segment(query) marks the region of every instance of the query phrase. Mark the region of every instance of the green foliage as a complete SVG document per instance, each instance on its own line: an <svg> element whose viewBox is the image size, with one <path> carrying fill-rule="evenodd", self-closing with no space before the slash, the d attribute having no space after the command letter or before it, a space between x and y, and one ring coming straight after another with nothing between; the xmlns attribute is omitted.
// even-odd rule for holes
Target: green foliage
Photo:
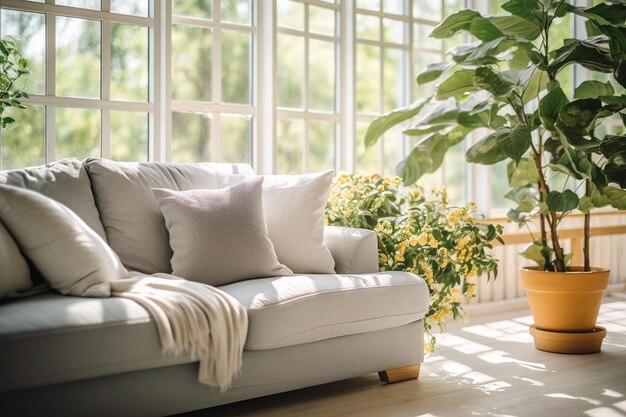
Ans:
<svg viewBox="0 0 626 417"><path fill-rule="evenodd" d="M538 248L529 248L528 254L549 270L565 270L566 257L559 241L557 228L565 215L576 210L586 213L595 208L609 206L623 210L626 202L626 147L623 134L607 134L601 122L610 117L626 127L626 96L622 94L626 83L626 3L619 1L604 2L590 8L578 7L569 1L509 0L502 5L503 15L485 17L473 10L465 10L451 15L432 32L431 37L446 39L460 32L473 36L477 41L452 48L448 53L450 60L432 65L416 77L419 84L437 81L436 93L417 115L416 119L404 133L409 136L425 136L398 166L399 173L411 182L436 169L447 151L460 142L448 140L452 131L463 140L477 129L490 129L467 150L466 158L469 162L491 165L509 159L508 171L511 190L506 196L518 205L509 212L510 219L522 225L536 218L544 225ZM563 28L557 21L570 21L573 15L581 16L588 30L587 38L574 39L561 36ZM550 175L556 171L585 184L580 195L569 189L551 189ZM568 79L573 63L590 70L592 79L579 83L571 97L563 82ZM371 147L384 132L383 130L366 134L366 143Z"/></svg>
<svg viewBox="0 0 626 417"><path fill-rule="evenodd" d="M15 118L4 115L10 107L24 109L21 99L28 98L28 94L24 90L23 82L25 78L29 73L29 67L28 62L23 56L18 47L17 42L14 38L8 37L0 39L0 127L5 128L10 124L15 123Z"/></svg>
<svg viewBox="0 0 626 417"><path fill-rule="evenodd" d="M444 330L446 321L451 318L460 319L464 317L462 305L463 299L473 297L478 277L485 274L487 279L497 276L497 260L487 253L493 239L501 241L502 226L482 223L476 218L476 206L472 204L456 207L449 205L445 190L434 191L426 195L421 187L404 188L399 177L385 177L356 173L351 175L343 174L336 178L332 186L325 212L327 223L331 225L365 228L376 232L378 239L379 267L381 271L407 271L417 273L425 279L429 287L430 303L424 322L425 331L431 337L426 350L433 350L436 341L432 334L434 326Z"/></svg>

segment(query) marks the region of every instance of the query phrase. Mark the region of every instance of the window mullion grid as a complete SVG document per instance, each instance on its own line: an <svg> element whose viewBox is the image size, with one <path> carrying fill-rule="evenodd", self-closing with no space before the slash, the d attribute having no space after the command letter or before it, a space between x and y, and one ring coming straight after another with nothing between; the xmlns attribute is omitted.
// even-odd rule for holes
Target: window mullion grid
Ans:
<svg viewBox="0 0 626 417"><path fill-rule="evenodd" d="M310 48L309 39L309 4L304 4L304 31L303 35L304 39L303 70L304 68L303 97L303 106L304 112L309 112L309 80L310 76L309 59ZM302 142L302 165L301 169L303 173L307 172L308 164L309 125L307 120L303 119L304 126Z"/></svg>
<svg viewBox="0 0 626 417"><path fill-rule="evenodd" d="M212 49L213 66L212 71L212 88L213 94L212 101L220 105L222 101L221 82L222 69L221 38L222 34L221 27L214 27L212 37L213 42ZM217 162L222 162L221 141L221 113L217 111L212 113L210 130L210 146L212 154L212 159ZM221 22L220 0L213 0L213 18L215 22Z"/></svg>
<svg viewBox="0 0 626 417"><path fill-rule="evenodd" d="M101 21L101 70L101 100L110 100L111 72L112 68L111 63L112 40L111 36L112 30L112 23L109 21ZM111 110L102 108L101 111L101 156L105 158L110 158L111 152L111 142L110 137L111 129L110 125L111 121ZM110 0L102 0L101 6L103 12L110 12Z"/></svg>
<svg viewBox="0 0 626 417"><path fill-rule="evenodd" d="M56 92L56 15L46 13L45 18L46 44L46 66L45 70L46 84L46 95L51 96L55 96ZM55 127L56 111L56 107L48 104L45 108L45 159L46 163L56 160L56 131Z"/></svg>
<svg viewBox="0 0 626 417"><path fill-rule="evenodd" d="M379 18L379 47L378 45L379 52L379 81L378 79L379 87L379 96L378 98L379 104L378 112L382 115L384 107L384 56L385 48L382 43L385 41L384 34L384 26L383 19ZM377 146L379 171L382 175L384 172L384 145L386 134L378 142ZM384 4L380 3L381 12Z"/></svg>
<svg viewBox="0 0 626 417"><path fill-rule="evenodd" d="M350 172L354 171L355 165L355 147L356 143L355 133L356 129L355 112L355 105L356 101L355 92L355 81L356 77L355 68L355 22L356 16L353 10L354 6L353 2L345 1L341 3L340 20L340 41L339 46L341 53L338 61L339 69L337 73L340 79L340 120L339 125L341 128L337 148L336 165L338 169Z"/></svg>

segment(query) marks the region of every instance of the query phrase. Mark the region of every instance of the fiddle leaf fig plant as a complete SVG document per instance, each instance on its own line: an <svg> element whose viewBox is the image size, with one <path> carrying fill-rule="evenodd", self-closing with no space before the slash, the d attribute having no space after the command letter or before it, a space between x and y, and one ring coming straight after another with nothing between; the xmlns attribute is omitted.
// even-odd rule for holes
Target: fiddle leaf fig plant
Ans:
<svg viewBox="0 0 626 417"><path fill-rule="evenodd" d="M589 271L589 212L595 208L609 206L626 210L626 137L623 132L626 120L626 3L622 0L609 0L590 8L578 7L567 1L545 0L510 0L502 5L505 15L484 16L473 10L464 10L448 16L430 35L439 39L449 38L461 32L476 38L473 42L453 47L447 53L448 61L431 65L417 76L417 84L437 82L434 95L380 117L371 124L364 138L366 146L373 146L390 127L411 119L403 134L419 138L411 152L397 167L406 184L414 183L422 176L439 168L448 149L472 138L474 142L465 154L468 162L489 165L507 161L510 190L506 196L517 204L507 215L521 226L537 218L541 235L522 253L550 271L565 271L568 260L559 238L558 227L565 216L575 211L585 212L584 269ZM558 43L552 30L555 22L569 14L585 21L587 36L582 39L566 39ZM559 74L574 63L588 71L588 80L578 83L573 92L559 82ZM555 173L566 174L574 189L554 187L549 177ZM607 135L604 125L608 121L622 133Z"/></svg>
<svg viewBox="0 0 626 417"><path fill-rule="evenodd" d="M15 119L9 116L5 116L5 112L12 107L24 109L25 107L21 101L24 98L28 98L28 94L24 90L24 85L21 81L30 74L28 62L19 50L17 40L11 37L0 38L0 125L3 129L10 124L15 122Z"/></svg>

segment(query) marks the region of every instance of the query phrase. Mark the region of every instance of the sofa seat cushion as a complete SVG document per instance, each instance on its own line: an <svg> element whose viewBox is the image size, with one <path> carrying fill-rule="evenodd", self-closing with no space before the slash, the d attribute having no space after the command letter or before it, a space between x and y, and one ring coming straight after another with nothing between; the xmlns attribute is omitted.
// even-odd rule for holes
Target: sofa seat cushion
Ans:
<svg viewBox="0 0 626 417"><path fill-rule="evenodd" d="M249 327L245 350L262 350L307 343L342 336L386 329L401 326L422 319L427 311L429 302L428 288L425 282L414 274L403 272L386 272L382 273L355 275L336 275L332 274L304 275L258 279L234 283L220 287L244 305L248 311Z"/></svg>
<svg viewBox="0 0 626 417"><path fill-rule="evenodd" d="M119 298L84 298L65 296L55 293L47 293L41 295L0 304L0 392L101 376L137 370L148 369L182 363L193 362L189 356L163 356L157 328L149 313L135 301Z"/></svg>

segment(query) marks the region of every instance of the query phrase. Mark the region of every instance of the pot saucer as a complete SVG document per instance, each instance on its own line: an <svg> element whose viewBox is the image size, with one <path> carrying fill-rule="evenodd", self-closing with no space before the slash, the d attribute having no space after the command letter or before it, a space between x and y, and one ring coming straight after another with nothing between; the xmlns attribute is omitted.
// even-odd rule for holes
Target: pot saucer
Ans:
<svg viewBox="0 0 626 417"><path fill-rule="evenodd" d="M539 329L532 325L530 328L530 332L534 339L536 348L543 351L557 353L580 354L595 353L600 351L603 339L606 335L606 328L598 326L591 331L587 332L562 332L550 331Z"/></svg>

